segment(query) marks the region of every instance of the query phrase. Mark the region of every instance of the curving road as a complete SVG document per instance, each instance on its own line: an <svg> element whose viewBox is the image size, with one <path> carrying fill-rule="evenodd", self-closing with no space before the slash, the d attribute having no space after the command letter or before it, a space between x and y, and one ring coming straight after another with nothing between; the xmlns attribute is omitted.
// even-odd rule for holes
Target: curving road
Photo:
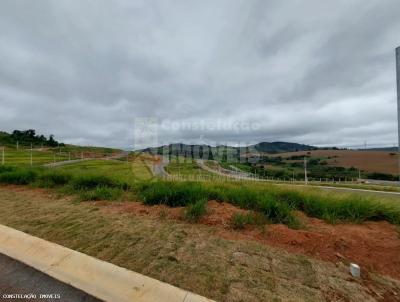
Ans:
<svg viewBox="0 0 400 302"><path fill-rule="evenodd" d="M376 195L383 195L393 197L399 197L400 202L400 192L381 191L364 189L350 188L330 186L317 185L313 185L309 184L308 185L296 183L284 183L286 184L278 183L273 184L287 186L289 185L294 186L309 187L313 187L325 190L333 191L355 192L361 192L368 193ZM274 182L269 180L252 177L250 174L243 172L242 173L221 168L218 170L213 169L206 165L203 160L196 160L199 167L207 171L221 176L233 178L237 179L246 180L266 182Z"/></svg>

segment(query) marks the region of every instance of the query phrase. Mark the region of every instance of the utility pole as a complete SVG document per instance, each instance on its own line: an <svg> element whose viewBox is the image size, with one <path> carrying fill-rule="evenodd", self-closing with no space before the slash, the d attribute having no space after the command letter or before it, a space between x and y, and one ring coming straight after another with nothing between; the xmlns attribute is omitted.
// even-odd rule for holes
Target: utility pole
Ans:
<svg viewBox="0 0 400 302"><path fill-rule="evenodd" d="M19 147L19 141L17 141L16 144L16 148L18 151Z"/></svg>
<svg viewBox="0 0 400 302"><path fill-rule="evenodd" d="M33 145L31 142L31 146L30 159L30 164L32 168L33 162L33 153L32 155L33 151Z"/></svg>
<svg viewBox="0 0 400 302"><path fill-rule="evenodd" d="M400 47L397 47L396 50L396 65L397 85L397 102L398 120L398 165L399 181L400 179Z"/></svg>
<svg viewBox="0 0 400 302"><path fill-rule="evenodd" d="M305 155L304 160L304 171L305 183L307 186L308 182L307 169L307 159Z"/></svg>
<svg viewBox="0 0 400 302"><path fill-rule="evenodd" d="M6 164L5 163L5 148L3 145L2 150L2 165Z"/></svg>

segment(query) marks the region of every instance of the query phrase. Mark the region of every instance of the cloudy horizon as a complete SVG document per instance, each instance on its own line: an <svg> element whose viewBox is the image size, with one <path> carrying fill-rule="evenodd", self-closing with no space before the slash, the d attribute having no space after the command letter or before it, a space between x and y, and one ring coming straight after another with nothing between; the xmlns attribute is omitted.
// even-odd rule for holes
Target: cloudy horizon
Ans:
<svg viewBox="0 0 400 302"><path fill-rule="evenodd" d="M215 144L234 143L249 144L264 141L286 141L321 146L362 147L365 143L372 147L397 145L397 121L395 48L400 45L400 31L399 4L397 0L376 1L346 0L328 1L270 0L164 1L143 0L109 1L52 1L2 0L0 7L0 130L33 129L42 134L54 134L58 140L68 143L126 148L135 148L135 121L150 117L157 125L158 143L198 143Z"/></svg>

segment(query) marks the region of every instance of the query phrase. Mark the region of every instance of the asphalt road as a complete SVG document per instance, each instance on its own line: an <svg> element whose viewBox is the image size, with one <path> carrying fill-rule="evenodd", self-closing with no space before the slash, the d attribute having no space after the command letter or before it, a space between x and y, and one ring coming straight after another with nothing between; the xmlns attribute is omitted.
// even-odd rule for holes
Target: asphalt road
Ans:
<svg viewBox="0 0 400 302"><path fill-rule="evenodd" d="M0 253L0 301L48 301L67 302L101 302L101 301L69 285L60 282L26 265L4 255ZM8 296L11 295L19 295L24 295L35 294L36 298L29 299L22 296ZM53 295L53 297L49 296L40 299L40 294Z"/></svg>
<svg viewBox="0 0 400 302"><path fill-rule="evenodd" d="M152 170L154 176L167 177L170 175L165 171L165 167L169 164L169 160L165 157L161 157L161 161L154 163Z"/></svg>

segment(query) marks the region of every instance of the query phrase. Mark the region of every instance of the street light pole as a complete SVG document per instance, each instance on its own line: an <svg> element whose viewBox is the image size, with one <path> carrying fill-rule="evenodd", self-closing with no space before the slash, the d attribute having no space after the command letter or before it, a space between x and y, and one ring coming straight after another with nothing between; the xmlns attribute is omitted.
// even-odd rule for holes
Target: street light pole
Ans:
<svg viewBox="0 0 400 302"><path fill-rule="evenodd" d="M398 169L399 177L399 181L400 179L400 47L397 47L396 50L396 65L397 85L397 101L398 121L398 165L399 171Z"/></svg>

